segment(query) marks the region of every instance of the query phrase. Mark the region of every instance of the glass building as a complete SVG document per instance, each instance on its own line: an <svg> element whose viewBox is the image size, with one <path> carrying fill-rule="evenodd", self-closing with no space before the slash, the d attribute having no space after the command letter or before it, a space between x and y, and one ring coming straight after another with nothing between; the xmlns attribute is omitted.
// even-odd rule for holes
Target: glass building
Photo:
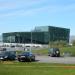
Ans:
<svg viewBox="0 0 75 75"><path fill-rule="evenodd" d="M3 33L3 42L8 43L29 43L42 44L48 44L49 42L60 41L60 40L64 41L69 42L70 29L57 27L49 26L38 26L40 27L35 27L35 29L33 31L29 32L15 32L7 33Z"/></svg>

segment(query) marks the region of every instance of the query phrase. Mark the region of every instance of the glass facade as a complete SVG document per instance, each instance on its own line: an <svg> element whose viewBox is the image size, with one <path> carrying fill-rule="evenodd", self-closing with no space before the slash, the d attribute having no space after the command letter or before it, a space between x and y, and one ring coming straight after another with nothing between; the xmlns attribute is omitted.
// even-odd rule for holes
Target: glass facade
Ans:
<svg viewBox="0 0 75 75"><path fill-rule="evenodd" d="M49 28L48 26L41 26L39 27L35 27L34 31L37 32L48 32Z"/></svg>
<svg viewBox="0 0 75 75"><path fill-rule="evenodd" d="M7 33L3 33L3 42L8 43L31 43L44 44L48 44L50 42L58 41L62 40L68 42L69 42L69 39L70 29L56 27L48 26L40 26L42 27L37 27L33 30L35 31L29 32L19 32Z"/></svg>
<svg viewBox="0 0 75 75"><path fill-rule="evenodd" d="M36 43L40 44L38 43L44 44L44 32L18 32L14 33L3 33L3 42L10 43L32 43L30 42L34 43ZM14 36L14 37L13 38L13 36Z"/></svg>
<svg viewBox="0 0 75 75"><path fill-rule="evenodd" d="M62 41L60 40L64 41L69 42L70 30L71 29L61 28L57 27L53 27L49 26L49 33L50 39L49 37L50 41Z"/></svg>

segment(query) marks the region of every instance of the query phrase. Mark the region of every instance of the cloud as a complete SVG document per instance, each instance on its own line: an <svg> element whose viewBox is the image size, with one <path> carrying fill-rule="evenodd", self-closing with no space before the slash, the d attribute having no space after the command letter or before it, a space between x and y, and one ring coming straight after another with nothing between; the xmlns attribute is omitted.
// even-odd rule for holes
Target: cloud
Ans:
<svg viewBox="0 0 75 75"><path fill-rule="evenodd" d="M0 14L0 17L5 17L18 16L31 16L37 14L42 13L46 12L44 13L51 13L52 14L53 13L64 12L68 11L73 10L75 9L75 5L70 5L62 7L64 6L54 6L50 5L48 6L40 7L38 8L34 8L26 10L23 9L12 12L6 13L2 14L4 13Z"/></svg>
<svg viewBox="0 0 75 75"><path fill-rule="evenodd" d="M0 11L10 9L15 9L16 8L16 4L15 3L7 2L0 2Z"/></svg>
<svg viewBox="0 0 75 75"><path fill-rule="evenodd" d="M41 13L49 14L50 12L52 15L53 13L58 13L58 12L67 12L72 10L75 10L75 3L69 4L69 5L60 5L60 4L58 5L56 4L54 5L52 4L50 5L48 4L48 5L41 6L39 7L39 6L35 7L36 4L38 5L40 2L42 3L42 2L45 2L46 0L27 0L25 4L28 3L27 6L29 6L29 5L31 6L34 5L33 8L26 9L26 8L20 8L19 6L17 7L18 8L18 10L15 9L15 7L14 7L14 10L11 11L11 12L8 11L8 12L5 12L5 13L0 13L0 17L10 17L13 16L14 17L14 16L32 16L32 15L35 15ZM12 5L10 4L9 6L12 6L13 7L13 4ZM20 5L18 4L18 5ZM23 1L23 0L22 0ZM20 2L20 1L19 1ZM31 4L31 5L30 5ZM16 5L15 5L16 6ZM23 7L24 7L24 6Z"/></svg>
<svg viewBox="0 0 75 75"><path fill-rule="evenodd" d="M27 7L35 5L40 4L44 2L46 2L46 0L8 0L6 1L0 1L0 10L15 9L17 9Z"/></svg>
<svg viewBox="0 0 75 75"><path fill-rule="evenodd" d="M39 12L39 13L45 10L46 10L47 7L40 7L42 8L38 8L26 10L23 9L9 13L4 13L0 14L0 17L5 17L18 16L30 16L35 14Z"/></svg>
<svg viewBox="0 0 75 75"><path fill-rule="evenodd" d="M17 1L14 0L12 1L6 1L0 2L0 17L2 17L6 16L4 17L8 16L21 15L25 14L23 15L27 14L26 15L28 14L29 16L29 12L32 13L34 11L40 9L38 8L35 9L35 6L38 5L38 7L40 3L41 4L45 2L47 0L26 0L28 1L22 0L15 0Z"/></svg>

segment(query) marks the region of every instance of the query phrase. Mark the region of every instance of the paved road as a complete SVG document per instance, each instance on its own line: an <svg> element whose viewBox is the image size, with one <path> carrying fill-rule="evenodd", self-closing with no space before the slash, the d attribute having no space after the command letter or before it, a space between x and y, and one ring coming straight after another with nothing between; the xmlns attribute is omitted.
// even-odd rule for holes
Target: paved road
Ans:
<svg viewBox="0 0 75 75"><path fill-rule="evenodd" d="M68 64L75 64L75 57L55 57L43 56L36 56L36 60L41 63L55 63Z"/></svg>

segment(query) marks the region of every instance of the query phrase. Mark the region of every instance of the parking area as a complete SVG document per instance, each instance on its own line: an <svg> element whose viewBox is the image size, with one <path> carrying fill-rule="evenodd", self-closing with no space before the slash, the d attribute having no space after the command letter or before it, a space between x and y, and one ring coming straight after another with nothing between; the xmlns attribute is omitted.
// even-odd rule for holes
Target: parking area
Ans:
<svg viewBox="0 0 75 75"><path fill-rule="evenodd" d="M35 56L35 58L36 62L43 63L52 63L65 64L75 64L75 57L71 57L70 53L68 54L69 53L65 53L64 57L52 57L48 56L47 52L48 54L48 51L43 49L44 50L35 50L35 52L33 53ZM13 51L14 49L13 48L9 48L11 49L8 49L8 51ZM21 50L25 51L24 50L19 48L17 49L16 47L16 49L21 51ZM6 54L5 57L7 57ZM24 57L23 55L22 57ZM75 48L75 47L74 46L74 48ZM15 50L15 51L16 51L17 50ZM44 55L44 53L45 53L45 54ZM1 59L2 59L2 58L1 57ZM16 59L17 59L17 58L16 57Z"/></svg>
<svg viewBox="0 0 75 75"><path fill-rule="evenodd" d="M44 56L36 56L36 58L37 62L44 63L54 63L67 64L75 64L75 57L56 57Z"/></svg>

